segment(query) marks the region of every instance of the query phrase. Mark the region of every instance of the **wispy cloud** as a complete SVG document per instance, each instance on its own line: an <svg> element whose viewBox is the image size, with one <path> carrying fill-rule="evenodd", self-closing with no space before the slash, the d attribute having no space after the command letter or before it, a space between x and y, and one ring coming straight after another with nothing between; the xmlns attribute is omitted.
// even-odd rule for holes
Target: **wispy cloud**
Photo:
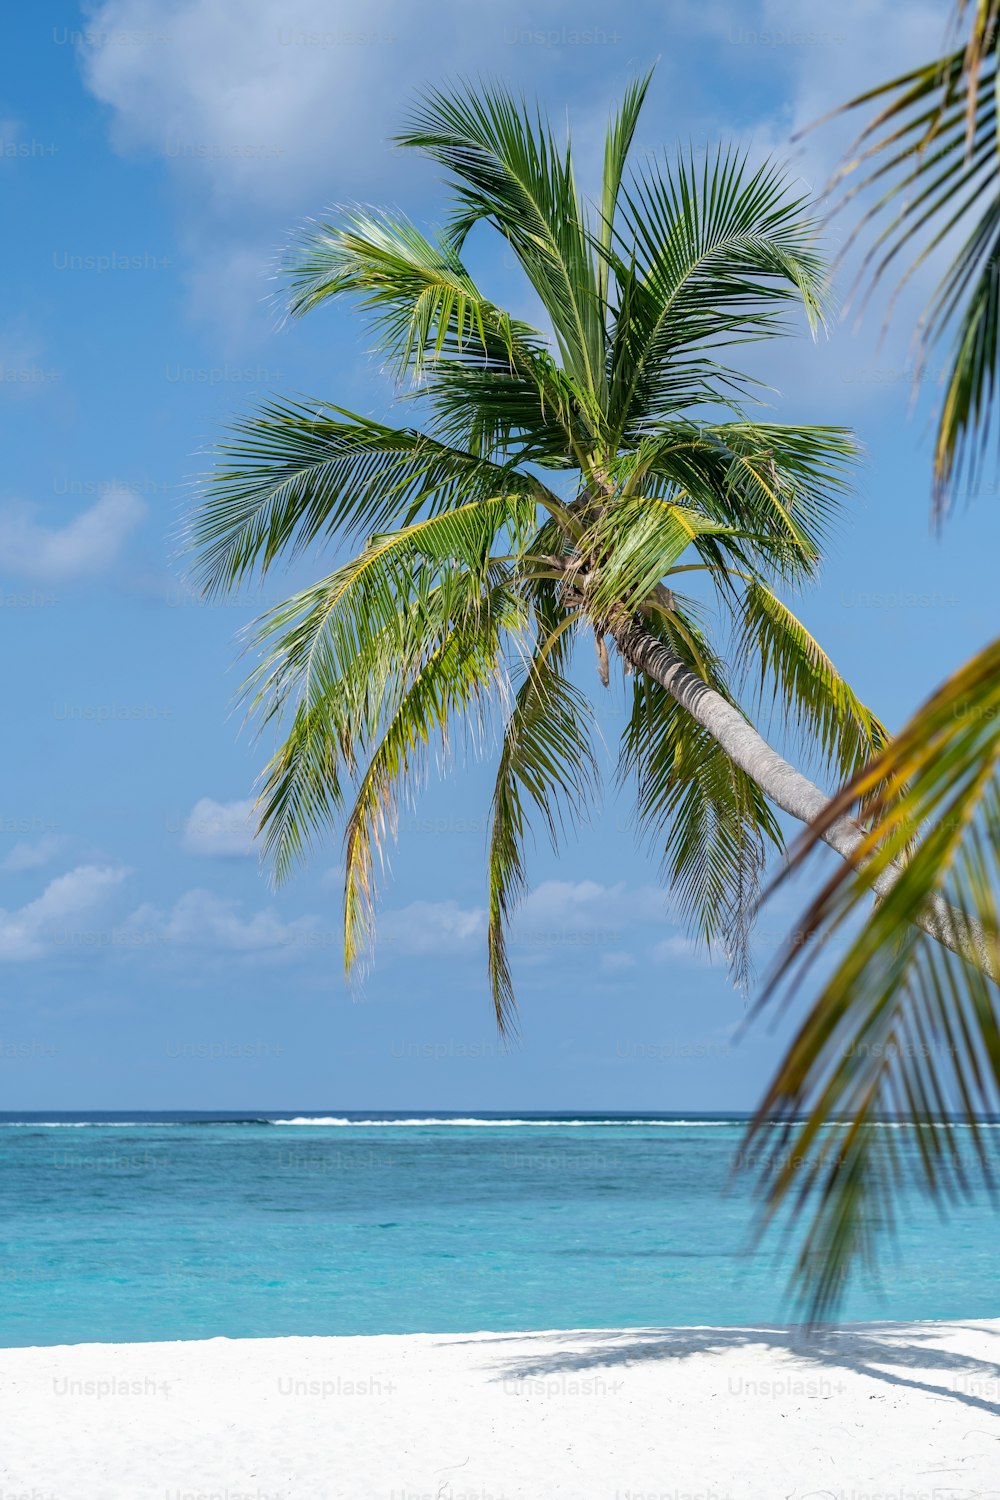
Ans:
<svg viewBox="0 0 1000 1500"><path fill-rule="evenodd" d="M546 881L531 891L515 917L511 930L511 947L538 958L557 950L592 950L596 944L617 942L628 932L649 925L667 923L667 899L663 891L651 886L629 887L623 882L610 886L585 879L577 882ZM464 907L454 900L432 901L417 900L401 908L384 910L377 921L376 946L389 954L420 956L451 954L484 953L487 928L487 911L480 906ZM634 961L629 954L618 954L618 968Z"/></svg>
<svg viewBox="0 0 1000 1500"><path fill-rule="evenodd" d="M154 941L180 949L187 948L248 954L273 954L302 955L337 942L337 932L312 915L286 921L270 907L244 915L242 902L219 896L205 889L195 889L185 893L166 911L147 903L136 910L123 925L123 942L131 932L151 945Z"/></svg>
<svg viewBox="0 0 1000 1500"><path fill-rule="evenodd" d="M373 0L362 12L345 0L289 0L281 7L234 7L230 0L161 0L152 26L150 0L102 0L91 7L95 44L80 51L87 86L112 110L113 139L121 150L145 149L160 155L206 211L259 212L264 207L294 208L304 191L329 191L333 142L338 180L361 182L384 151L386 115L413 86L413 44L431 42L415 31L412 9L398 0ZM435 10L432 47L437 53L435 72L445 71L462 33L450 21L468 10L456 0L442 0ZM134 46L115 46L111 38L126 32L138 38ZM356 128L362 105L366 130Z"/></svg>
<svg viewBox="0 0 1000 1500"><path fill-rule="evenodd" d="M462 908L454 899L440 902L416 901L400 909L386 911L378 921L377 942L380 948L384 945L391 952L406 955L425 955L473 951L484 946L487 922L486 911L480 908Z"/></svg>
<svg viewBox="0 0 1000 1500"><path fill-rule="evenodd" d="M649 955L653 962L659 964L670 964L707 965L713 961L713 954L703 943L699 943L686 936L675 934L660 940L649 950ZM724 962L721 953L717 959Z"/></svg>
<svg viewBox="0 0 1000 1500"><path fill-rule="evenodd" d="M40 508L23 502L10 502L0 508L0 568L48 583L66 582L103 572L116 562L127 540L146 514L145 504L132 490L112 485L101 494L94 504L61 526L50 526L40 519Z"/></svg>
<svg viewBox="0 0 1000 1500"><path fill-rule="evenodd" d="M202 856L218 858L248 857L255 854L253 813L254 803L252 799L220 803L208 798L202 798L197 802L187 820L183 835L183 845L188 852Z"/></svg>
<svg viewBox="0 0 1000 1500"><path fill-rule="evenodd" d="M90 8L95 45L80 49L85 84L110 110L112 142L124 153L155 153L174 179L191 312L236 349L268 335L276 320L269 304L278 249L293 224L325 207L332 195L356 197L369 192L394 164L385 139L397 124L399 103L414 87L414 50L422 50L412 8L394 0L373 0L361 11L342 0L288 0L281 6L234 7L230 0L162 0L153 13L147 0L101 0ZM469 12L458 0L440 0L434 11L436 71L447 70L463 35L457 18ZM116 46L109 39L125 33L138 37L136 46Z"/></svg>
<svg viewBox="0 0 1000 1500"><path fill-rule="evenodd" d="M58 946L72 942L77 946L82 945L82 935L69 925L88 916L101 904L109 890L118 885L128 873L123 867L85 865L77 868L51 881L39 898L13 911L0 909L0 961L21 961L44 958Z"/></svg>
<svg viewBox="0 0 1000 1500"><path fill-rule="evenodd" d="M552 5L546 24L618 38L609 46L611 69L596 71L597 49L577 46L561 51L537 43L541 19L537 0L515 0L502 8L445 0L423 10L403 0L371 0L361 9L345 0L286 0L282 6L235 6L228 0L95 0L88 9L96 44L80 49L83 81L109 111L112 141L122 153L155 153L174 179L191 312L234 348L247 346L272 332L275 316L267 306L278 249L297 222L322 212L333 201L406 201L422 171L412 154L405 160L388 145L409 103L426 83L496 70L519 84L567 88L563 68L573 66L573 91L597 111L629 61L624 37L617 33L601 0ZM135 45L113 45L113 37L133 35Z"/></svg>
<svg viewBox="0 0 1000 1500"><path fill-rule="evenodd" d="M47 865L59 852L65 842L54 834L33 842L26 841L16 844L0 863L0 872L10 874L27 872Z"/></svg>
<svg viewBox="0 0 1000 1500"><path fill-rule="evenodd" d="M668 898L662 889L651 885L632 887L622 881L610 886L591 880L573 882L551 880L542 883L530 892L518 917L518 925L550 924L556 927L578 925L632 928L650 923L665 923L668 918Z"/></svg>

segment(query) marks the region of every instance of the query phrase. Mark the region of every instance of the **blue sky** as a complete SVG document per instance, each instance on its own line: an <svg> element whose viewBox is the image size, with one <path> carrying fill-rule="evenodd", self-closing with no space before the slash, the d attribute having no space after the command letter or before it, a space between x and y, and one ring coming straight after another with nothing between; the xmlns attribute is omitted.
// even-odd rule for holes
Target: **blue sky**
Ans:
<svg viewBox="0 0 1000 1500"><path fill-rule="evenodd" d="M298 223L340 201L394 204L432 224L445 206L433 169L387 144L419 86L487 72L539 95L556 118L569 111L580 162L595 162L607 105L633 73L660 59L639 141L643 150L740 140L755 159L774 151L811 192L821 188L846 138L837 124L790 147L791 134L864 85L933 54L949 8L846 0L833 14L801 4L462 4L349 6L315 0L246 7L233 0L108 0L13 10L0 85L0 189L6 206L0 327L0 600L6 716L0 807L0 1108L222 1108L687 1109L752 1108L782 1039L759 1026L737 1041L745 1006L721 968L692 951L656 883L656 860L632 843L626 802L615 799L559 860L539 846L514 948L523 1036L507 1053L494 1040L484 972L484 854L489 768L455 766L403 816L374 968L360 994L345 989L339 947L339 844L333 843L277 893L250 848L246 811L264 755L231 708L240 677L240 631L266 602L310 575L305 564L260 595L206 606L185 586L175 540L209 445L228 419L270 392L319 396L379 417L391 412L392 393L366 349L360 320L337 308L284 327L275 304L274 262ZM890 724L899 724L942 675L993 634L992 493L979 494L938 539L928 527L930 382L911 415L908 336L932 267L881 345L877 303L856 332L844 321L817 345L802 337L767 358L777 417L855 425L867 456L820 585L798 608L840 667ZM765 972L798 907L792 890L761 915L757 965ZM483 249L482 276L517 312L531 307L503 255ZM613 746L621 701L609 693L600 720Z"/></svg>

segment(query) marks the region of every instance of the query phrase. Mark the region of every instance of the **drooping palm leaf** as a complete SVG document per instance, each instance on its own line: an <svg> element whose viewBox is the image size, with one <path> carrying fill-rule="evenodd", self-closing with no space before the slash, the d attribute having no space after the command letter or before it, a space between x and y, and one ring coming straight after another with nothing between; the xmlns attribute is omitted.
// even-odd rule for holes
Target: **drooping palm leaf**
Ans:
<svg viewBox="0 0 1000 1500"><path fill-rule="evenodd" d="M760 696L770 692L779 711L802 732L805 743L842 780L848 779L884 750L889 741L888 731L875 714L863 704L813 637L785 603L760 581L752 580L745 589L742 606L742 634L738 650L743 659L757 662Z"/></svg>
<svg viewBox="0 0 1000 1500"><path fill-rule="evenodd" d="M272 403L236 428L236 439L220 446L207 497L192 524L190 546L198 555L196 575L208 591L234 587L255 571L263 575L278 558L291 559L318 541L358 539L374 531L387 531L426 510L435 513L475 495L541 493L539 482L504 465L458 449L422 432L387 427L323 402L313 410L295 403Z"/></svg>
<svg viewBox="0 0 1000 1500"><path fill-rule="evenodd" d="M856 863L837 868L804 918L772 985L791 993L805 983L820 952L838 955L761 1104L754 1135L774 1143L773 1127L780 1126L779 1150L787 1162L769 1186L771 1212L790 1201L811 1217L797 1267L800 1289L814 1318L834 1311L856 1252L873 1259L875 1226L889 1225L897 1192L909 1180L947 1199L966 1187L971 1152L959 1150L952 1116L968 1127L972 1159L988 1177L996 1159L977 1121L1000 1106L1000 1012L995 977L1000 971L1000 646L994 643L945 684L883 753L830 804L828 819L865 800L873 830ZM930 907L958 927L977 963L948 952L912 922L914 911ZM880 1125L888 1118L904 1118L915 1133L918 1151L892 1161L893 1136ZM819 832L812 829L791 868L802 861Z"/></svg>
<svg viewBox="0 0 1000 1500"><path fill-rule="evenodd" d="M507 929L528 888L525 845L531 831L530 809L540 816L555 851L568 825L576 822L586 813L596 794L598 769L591 743L592 708L585 697L563 674L569 655L557 611L544 609L540 619L547 632L526 664L505 728L491 810L488 870L489 892L488 966L495 1013L502 1034L512 1028L516 1006L507 948Z"/></svg>
<svg viewBox="0 0 1000 1500"><path fill-rule="evenodd" d="M951 256L919 327L919 371L937 346L950 342L949 367L938 422L934 462L934 499L939 515L947 509L961 480L975 482L993 424L997 374L996 304L1000 242L997 178L1000 144L997 109L999 0L959 0L954 13L959 26L969 13L969 38L944 56L853 99L842 108L849 110L884 99L883 109L866 125L838 175L859 174L844 203L864 192L875 194L847 245L876 224L882 225L866 252L859 277L874 289L894 264L909 259L896 285L896 294L922 264L959 234L963 242Z"/></svg>
<svg viewBox="0 0 1000 1500"><path fill-rule="evenodd" d="M673 423L638 445L629 491L641 487L644 493L681 498L738 535L747 534L746 547L730 543L733 556L750 569L760 568L803 583L812 577L840 510L858 447L846 429L814 426L796 427L743 421L718 424Z"/></svg>
<svg viewBox="0 0 1000 1500"><path fill-rule="evenodd" d="M395 833L395 812L400 793L412 797L426 775L426 755L436 734L445 751L457 720L463 720L473 708L483 715L486 701L506 679L501 653L502 634L523 624L521 612L506 587L491 594L474 616L452 629L421 667L400 702L361 779L345 832L345 967L349 973L375 932L374 868L376 857L384 862L388 836Z"/></svg>
<svg viewBox="0 0 1000 1500"><path fill-rule="evenodd" d="M258 626L254 644L261 658L244 691L251 711L268 724L294 712L289 755L280 750L266 781L262 824L278 878L283 879L306 845L293 816L300 799L319 796L313 785L314 764L338 768L337 783L365 758L408 701L413 714L424 701L413 687L431 659L439 660L441 673L454 662L443 650L452 632L472 630L474 641L502 594L508 601L504 620L510 629L519 604L511 588L511 567L493 557L499 537L509 548L513 537L533 530L534 504L515 497L478 500L372 540L363 553L332 575L271 611Z"/></svg>
<svg viewBox="0 0 1000 1500"><path fill-rule="evenodd" d="M622 735L618 767L619 781L635 783L635 818L638 829L661 859L663 875L690 932L711 950L722 949L736 985L745 990L751 978L750 924L758 903L760 881L768 854L783 850L782 833L759 787L723 753L719 746L660 685L640 676L634 682L632 712ZM721 665L694 622L677 607L672 618L659 618L655 629L719 691L730 696Z"/></svg>

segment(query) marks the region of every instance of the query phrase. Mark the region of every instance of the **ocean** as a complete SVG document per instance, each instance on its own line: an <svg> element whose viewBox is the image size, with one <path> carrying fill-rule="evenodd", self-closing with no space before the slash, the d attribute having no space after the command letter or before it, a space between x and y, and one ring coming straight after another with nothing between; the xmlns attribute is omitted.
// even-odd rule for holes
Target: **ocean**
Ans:
<svg viewBox="0 0 1000 1500"><path fill-rule="evenodd" d="M245 1117L190 1113L0 1115L0 1347L84 1342L624 1326L753 1324L783 1320L784 1262L754 1246L755 1203L749 1178L733 1172L746 1123L738 1117L421 1115L291 1112ZM942 1218L937 1208L915 1195L908 1198L879 1283L855 1282L842 1313L849 1320L986 1318L1000 1315L995 1210L983 1193Z"/></svg>

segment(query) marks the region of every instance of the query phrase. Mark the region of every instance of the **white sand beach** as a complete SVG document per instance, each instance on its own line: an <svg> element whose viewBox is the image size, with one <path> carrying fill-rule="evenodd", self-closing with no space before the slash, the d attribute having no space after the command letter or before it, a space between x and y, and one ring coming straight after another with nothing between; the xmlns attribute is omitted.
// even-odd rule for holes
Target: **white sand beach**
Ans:
<svg viewBox="0 0 1000 1500"><path fill-rule="evenodd" d="M1000 1321L857 1325L810 1341L783 1329L683 1329L240 1340L15 1349L0 1352L0 1494L4 1500L476 1500L726 1500L996 1500L1000 1493L1000 1325Z"/></svg>

